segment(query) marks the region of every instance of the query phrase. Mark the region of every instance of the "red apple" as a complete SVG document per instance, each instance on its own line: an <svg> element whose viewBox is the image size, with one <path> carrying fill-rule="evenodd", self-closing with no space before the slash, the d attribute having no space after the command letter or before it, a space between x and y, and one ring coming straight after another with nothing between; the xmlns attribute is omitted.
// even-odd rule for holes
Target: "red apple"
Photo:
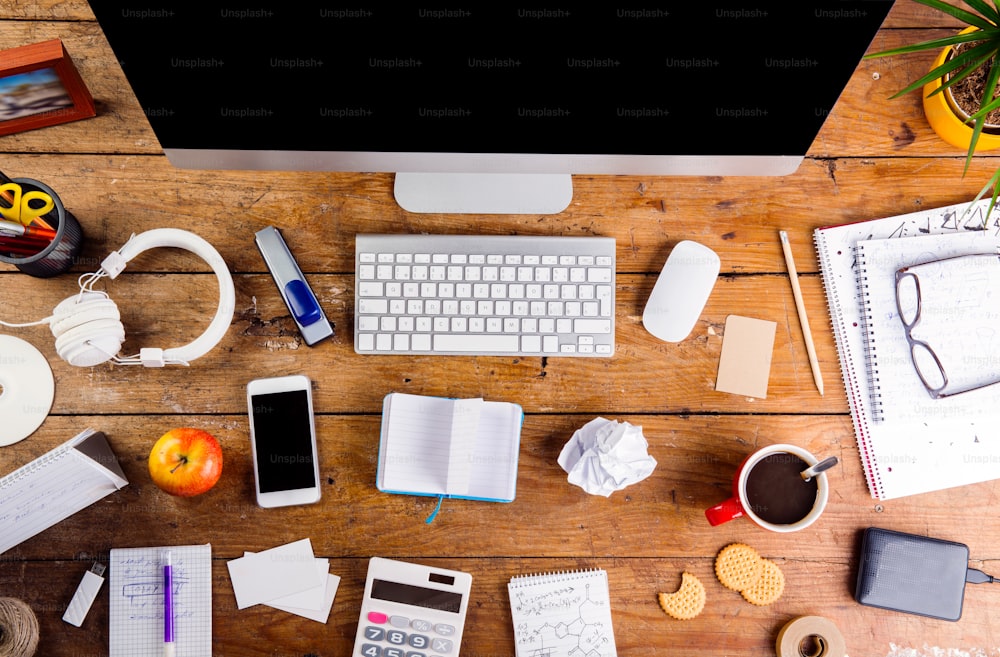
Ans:
<svg viewBox="0 0 1000 657"><path fill-rule="evenodd" d="M222 451L218 442L212 434L200 429L184 427L172 429L159 438L153 447L148 460L148 466L152 480L162 490L172 495L187 497L198 495L205 492L214 486L221 476L223 461Z"/></svg>

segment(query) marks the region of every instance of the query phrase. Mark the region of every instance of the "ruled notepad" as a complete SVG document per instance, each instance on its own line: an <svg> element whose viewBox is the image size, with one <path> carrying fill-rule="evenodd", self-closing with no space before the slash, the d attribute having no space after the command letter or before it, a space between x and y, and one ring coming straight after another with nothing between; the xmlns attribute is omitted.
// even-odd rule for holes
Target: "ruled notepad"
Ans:
<svg viewBox="0 0 1000 657"><path fill-rule="evenodd" d="M212 570L211 545L199 545L132 548L115 548L110 551L109 589L110 593L109 633L110 657L160 657L164 654L163 551L170 550L173 570L174 633L176 657L205 657L212 654Z"/></svg>
<svg viewBox="0 0 1000 657"><path fill-rule="evenodd" d="M515 576L509 582L508 587L517 657L585 655L589 657L615 657L617 653L612 622L607 572L600 569L585 570Z"/></svg>
<svg viewBox="0 0 1000 657"><path fill-rule="evenodd" d="M990 200L985 199L971 206L965 203L924 211L854 223L822 227L813 233L846 392L867 484L873 498L884 500L1000 478L1000 447L992 437L993 428L967 417L939 415L936 419L920 418L911 413L906 420L889 420L872 399L877 386L884 387L884 367L889 363L876 359L877 377L868 357L870 347L866 328L874 318L882 317L897 322L894 295L890 305L884 292L878 292L880 300L866 308L864 300L872 280L872 263L885 272L901 263L868 261L862 278L857 246L861 241L913 239L919 250L938 251L933 241L919 242L938 234L966 239L991 239L997 232L1000 209L988 219L984 216ZM892 366L895 372L913 371L909 354ZM928 394L921 388L923 397L908 395L909 402L923 404ZM1000 414L1000 409L994 404L988 412ZM1000 417L994 415L993 426Z"/></svg>
<svg viewBox="0 0 1000 657"><path fill-rule="evenodd" d="M384 400L376 487L384 492L509 502L515 498L518 458L523 412L518 404L477 399L453 399L391 392Z"/></svg>
<svg viewBox="0 0 1000 657"><path fill-rule="evenodd" d="M0 554L103 498L129 484L103 432L86 429L68 441L0 479Z"/></svg>

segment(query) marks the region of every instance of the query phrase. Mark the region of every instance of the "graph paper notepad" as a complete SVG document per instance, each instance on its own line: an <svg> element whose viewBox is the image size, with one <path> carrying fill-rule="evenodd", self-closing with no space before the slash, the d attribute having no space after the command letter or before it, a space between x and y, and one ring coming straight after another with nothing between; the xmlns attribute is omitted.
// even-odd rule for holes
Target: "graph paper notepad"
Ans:
<svg viewBox="0 0 1000 657"><path fill-rule="evenodd" d="M161 657L164 653L163 556L165 549L170 551L173 569L174 638L176 645L176 657L204 657L212 654L212 572L211 545L205 545L112 549L110 553L110 608L109 629L110 657Z"/></svg>
<svg viewBox="0 0 1000 657"><path fill-rule="evenodd" d="M551 657L570 657L576 655L585 655L589 657L616 657L617 653L612 623L607 572L600 569L513 576L508 585L517 657L529 657L543 655Z"/></svg>

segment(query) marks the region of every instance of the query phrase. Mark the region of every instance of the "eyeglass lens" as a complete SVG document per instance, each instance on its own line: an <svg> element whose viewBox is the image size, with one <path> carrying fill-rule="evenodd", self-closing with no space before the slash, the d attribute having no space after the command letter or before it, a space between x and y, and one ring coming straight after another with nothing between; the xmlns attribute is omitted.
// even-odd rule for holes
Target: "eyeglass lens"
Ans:
<svg viewBox="0 0 1000 657"><path fill-rule="evenodd" d="M919 319L920 303L920 293L918 280L916 275L907 273L899 276L897 282L897 302L900 319L906 327L912 328Z"/></svg>

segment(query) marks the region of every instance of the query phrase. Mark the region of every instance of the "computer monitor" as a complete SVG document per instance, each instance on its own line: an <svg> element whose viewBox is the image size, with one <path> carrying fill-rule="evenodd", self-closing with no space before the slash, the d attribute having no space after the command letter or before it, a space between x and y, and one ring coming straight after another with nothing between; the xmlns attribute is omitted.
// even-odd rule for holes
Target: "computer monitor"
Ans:
<svg viewBox="0 0 1000 657"><path fill-rule="evenodd" d="M663 4L493 3L426 5L196 2L146 4L91 0L92 8L169 161L181 168L396 172L396 198L402 207L416 212L559 212L571 201L571 175L740 176L786 175L796 170L890 9L893 0L806 0L747 3L702 1Z"/></svg>

